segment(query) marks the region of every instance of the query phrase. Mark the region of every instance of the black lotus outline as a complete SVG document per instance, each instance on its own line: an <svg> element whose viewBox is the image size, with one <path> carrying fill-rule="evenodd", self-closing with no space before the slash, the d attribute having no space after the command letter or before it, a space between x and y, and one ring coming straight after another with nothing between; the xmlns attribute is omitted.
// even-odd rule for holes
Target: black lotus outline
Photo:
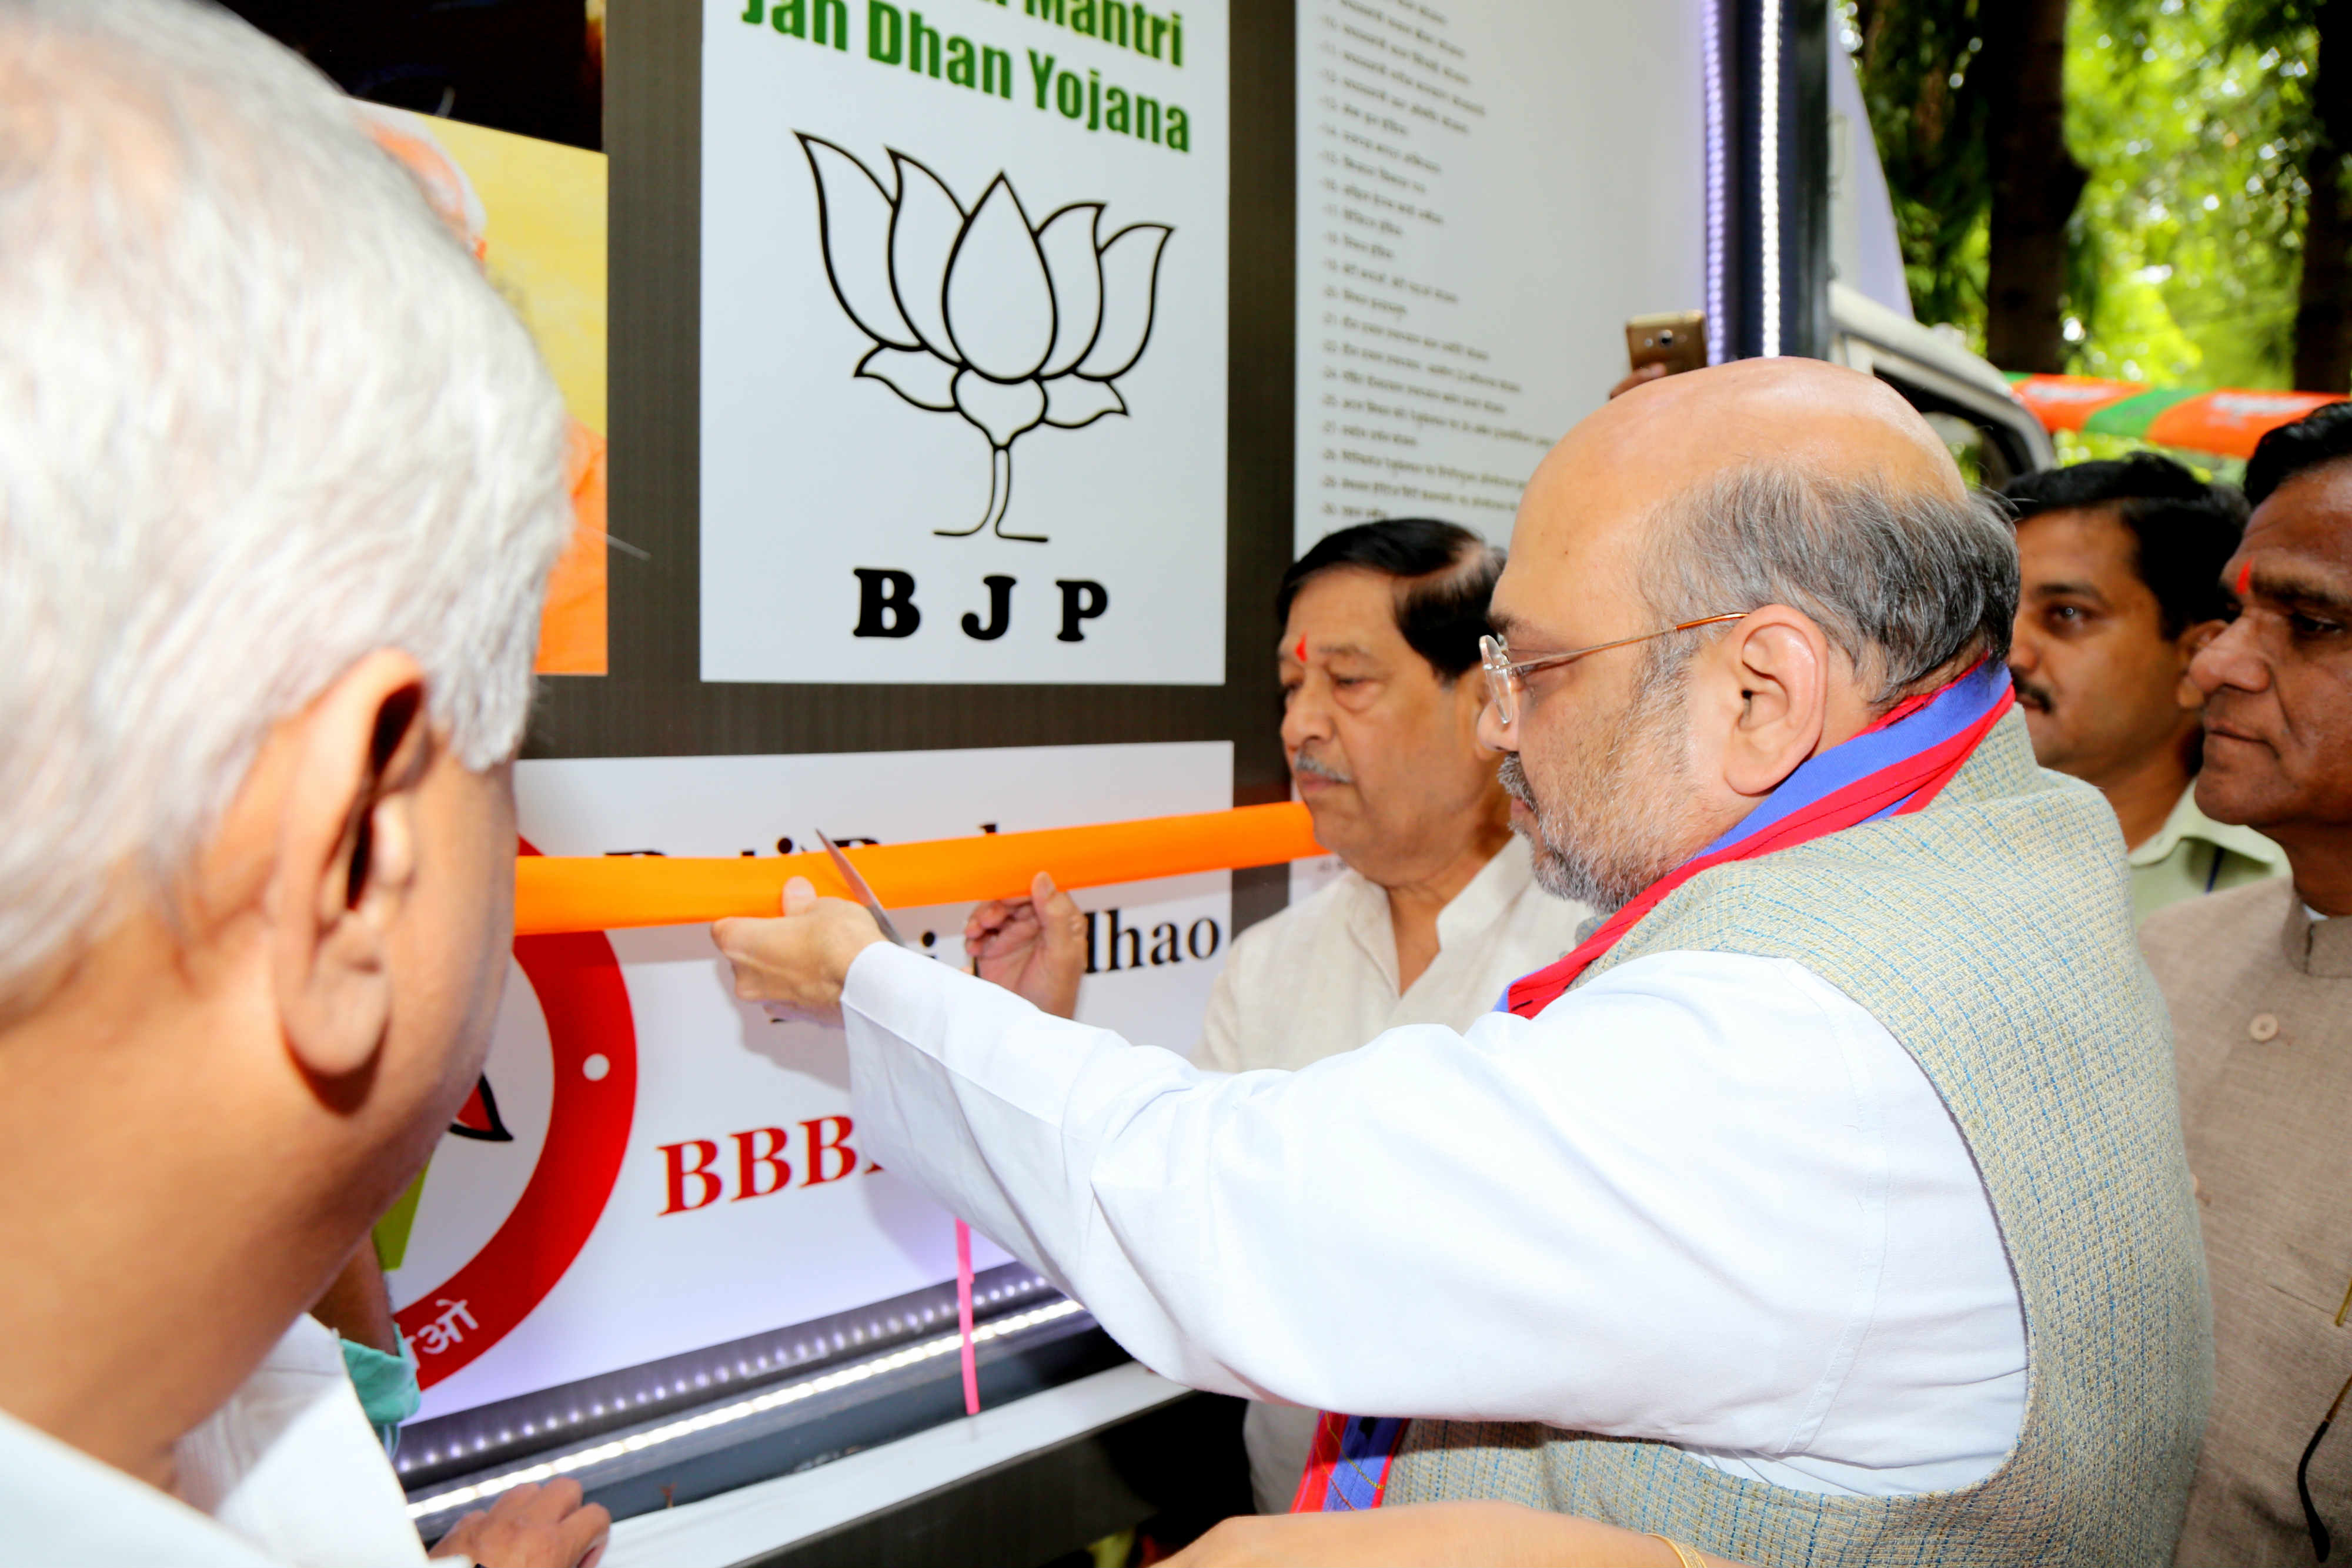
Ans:
<svg viewBox="0 0 2352 1568"><path fill-rule="evenodd" d="M895 194L859 158L828 139L796 131L816 187L820 249L828 285L846 318L875 344L859 359L852 378L877 380L911 405L931 412L957 413L982 432L991 444L991 495L982 518L967 529L935 528L941 537L967 537L992 528L998 538L1045 543L1045 536L1007 532L1003 526L1012 494L1012 444L1040 423L1076 431L1105 417L1131 412L1115 382L1139 363L1157 327L1157 280L1174 226L1159 223L1130 224L1102 241L1099 231L1104 201L1069 202L1034 225L1005 172L999 170L969 209L922 161L886 147L898 184ZM1038 264L1049 319L1043 350L1025 375L998 374L976 365L955 334L950 298L959 263L979 217L998 196L1000 186ZM835 153L865 178L889 214L881 235L880 277L897 320L871 321L854 303L836 268L835 203L816 149ZM909 193L908 170L929 182L955 214L956 231L940 267L935 315L946 339L944 345L930 341L902 291L894 259ZM1102 342L1110 298L1103 262L1129 235L1156 234L1142 277L1143 325L1131 352L1116 367L1084 370ZM1094 320L1086 344L1066 356L1060 340L1066 308L1043 239L1064 218L1086 213L1084 239L1096 278ZM994 389L1036 388L1035 409L992 424L958 395L969 375L971 402L980 402ZM937 392L888 373L893 354L919 355L947 374ZM1054 388L1076 381L1097 389L1089 404L1055 415ZM1041 372L1058 361L1062 367L1049 377Z"/></svg>

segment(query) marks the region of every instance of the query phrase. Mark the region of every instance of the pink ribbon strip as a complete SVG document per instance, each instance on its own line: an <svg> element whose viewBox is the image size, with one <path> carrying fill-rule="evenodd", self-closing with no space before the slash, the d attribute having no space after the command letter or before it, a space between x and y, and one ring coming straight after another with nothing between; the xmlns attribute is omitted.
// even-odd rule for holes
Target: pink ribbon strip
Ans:
<svg viewBox="0 0 2352 1568"><path fill-rule="evenodd" d="M973 1279L971 1231L967 1223L959 1218L955 1225L959 1321L961 1340L961 1361L966 1415L976 1416L980 1411L974 1341L973 1307Z"/></svg>

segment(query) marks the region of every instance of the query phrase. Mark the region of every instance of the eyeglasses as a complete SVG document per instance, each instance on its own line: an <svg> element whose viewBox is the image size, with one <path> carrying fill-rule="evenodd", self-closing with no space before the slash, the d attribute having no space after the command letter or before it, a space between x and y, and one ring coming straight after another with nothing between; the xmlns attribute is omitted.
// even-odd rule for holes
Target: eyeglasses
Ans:
<svg viewBox="0 0 2352 1568"><path fill-rule="evenodd" d="M1568 664L1593 653L1648 641L1693 629L1744 620L1747 612L1732 612L1701 618L1654 632L1563 653L1543 655L1514 664L1505 639L1492 634L1482 637L1480 643L1484 669L1498 721L1506 728L1515 724L1518 714L1518 695L1525 688L1527 675L1536 671Z"/></svg>

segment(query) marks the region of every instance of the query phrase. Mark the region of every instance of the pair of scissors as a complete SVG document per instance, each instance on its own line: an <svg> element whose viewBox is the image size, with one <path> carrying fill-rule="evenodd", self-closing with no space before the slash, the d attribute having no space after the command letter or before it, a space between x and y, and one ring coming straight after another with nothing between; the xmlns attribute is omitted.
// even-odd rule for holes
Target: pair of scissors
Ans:
<svg viewBox="0 0 2352 1568"><path fill-rule="evenodd" d="M881 903L869 885L839 847L821 830L815 835L856 900L866 909L885 938L904 949L912 947L895 927Z"/></svg>

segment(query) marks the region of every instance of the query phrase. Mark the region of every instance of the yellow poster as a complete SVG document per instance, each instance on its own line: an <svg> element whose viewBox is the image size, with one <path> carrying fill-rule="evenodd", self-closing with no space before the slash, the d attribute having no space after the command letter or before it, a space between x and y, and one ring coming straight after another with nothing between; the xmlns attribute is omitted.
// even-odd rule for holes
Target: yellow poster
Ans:
<svg viewBox="0 0 2352 1568"><path fill-rule="evenodd" d="M360 106L378 140L415 174L437 211L464 236L490 279L530 328L564 396L572 419L567 474L576 518L575 536L551 579L536 668L542 674L602 674L607 672L606 465L606 157L600 152L371 104Z"/></svg>

